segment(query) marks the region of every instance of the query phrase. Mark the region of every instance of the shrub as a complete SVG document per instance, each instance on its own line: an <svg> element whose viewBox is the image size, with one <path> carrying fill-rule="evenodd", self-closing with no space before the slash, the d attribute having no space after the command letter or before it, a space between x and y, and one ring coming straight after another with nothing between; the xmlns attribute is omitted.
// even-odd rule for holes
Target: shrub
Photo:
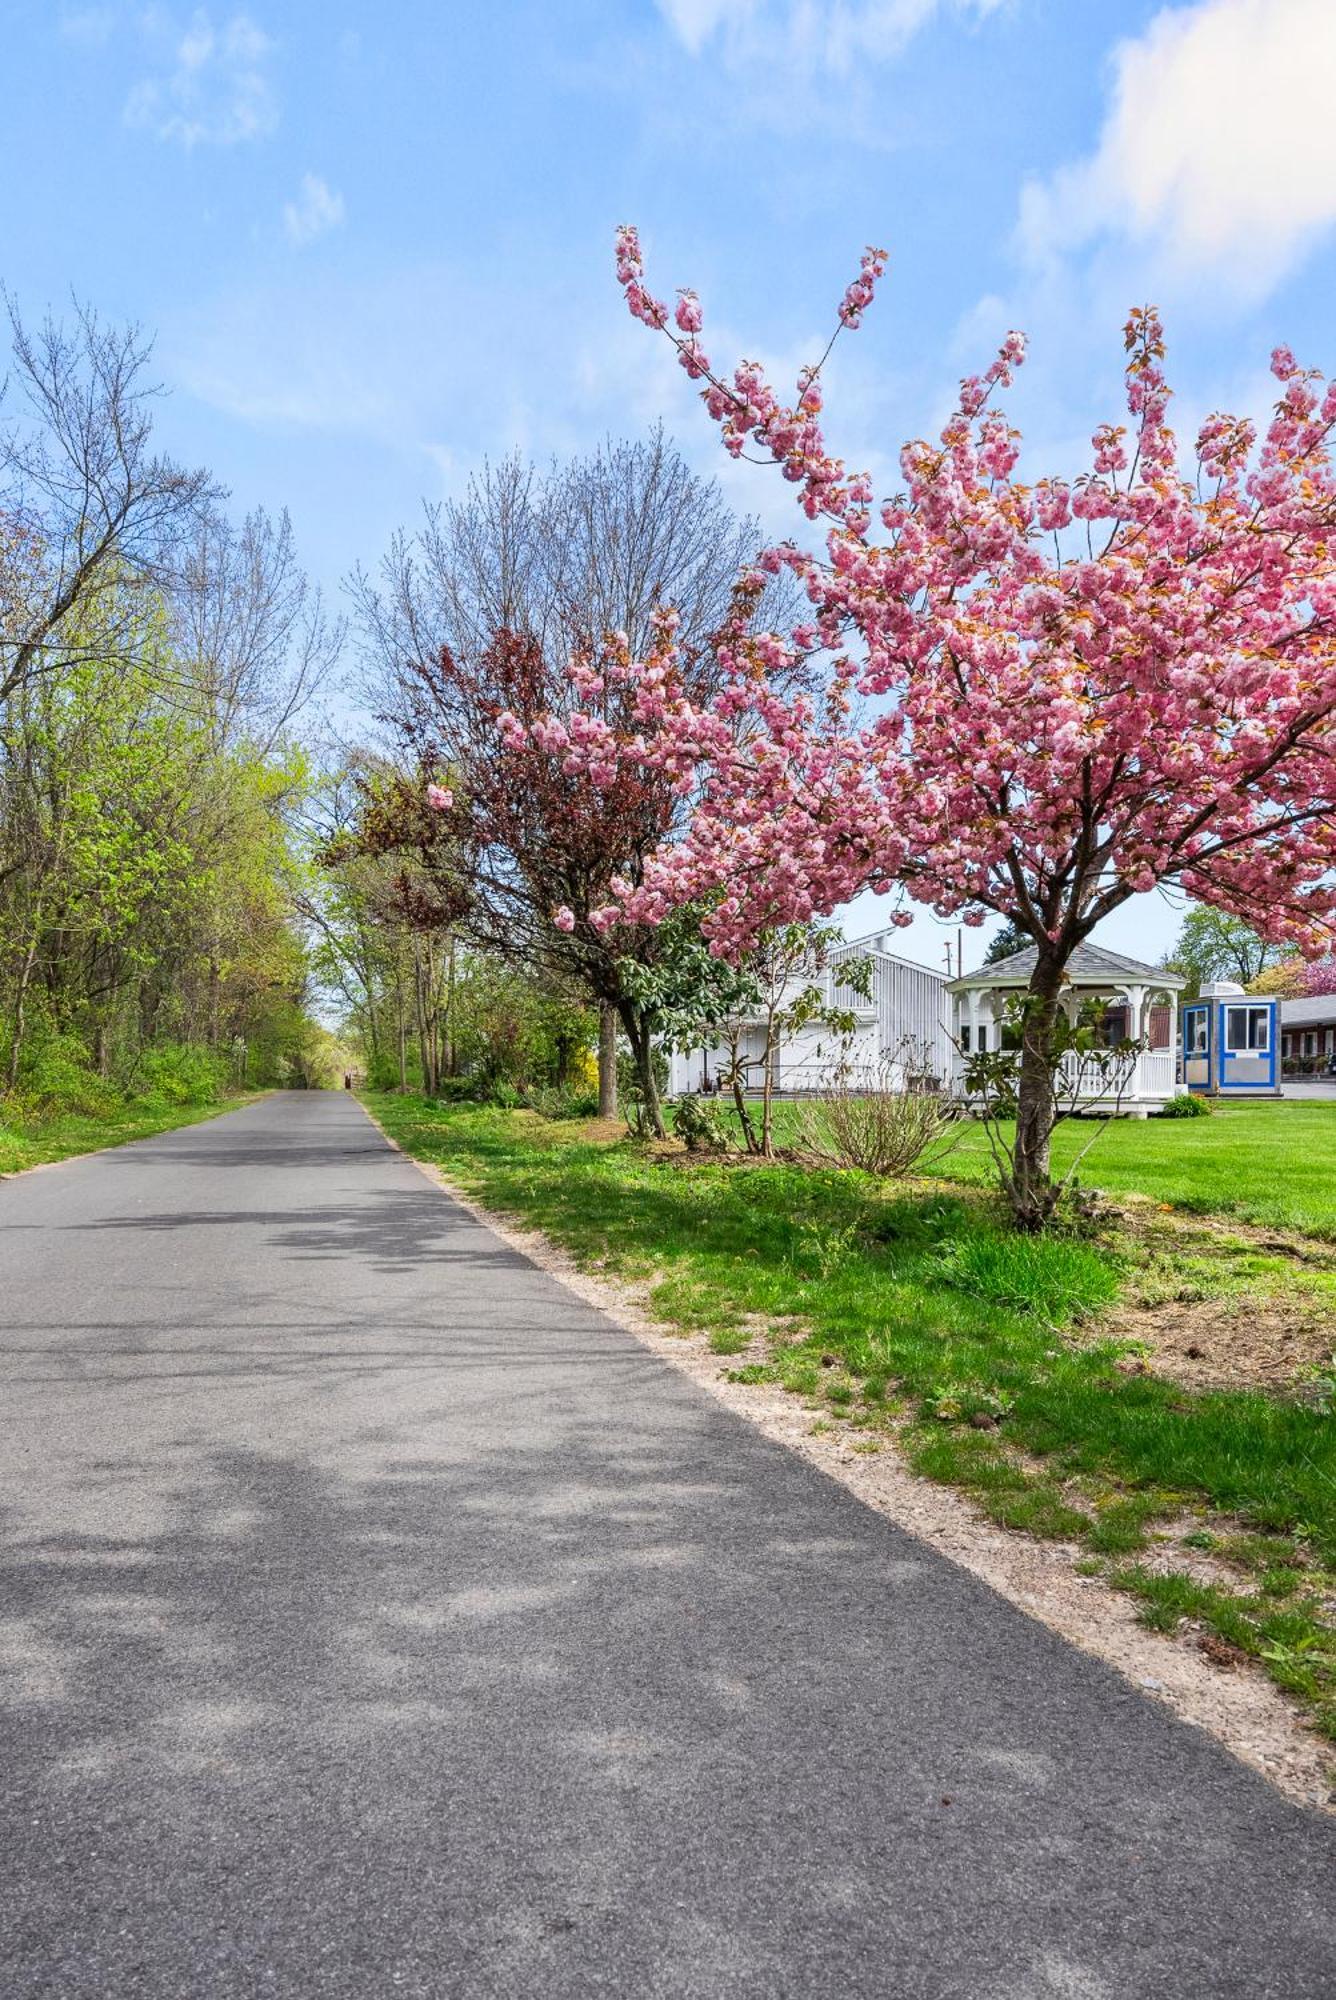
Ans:
<svg viewBox="0 0 1336 2000"><path fill-rule="evenodd" d="M543 1085L532 1089L527 1096L530 1107L546 1119L557 1121L587 1118L597 1114L598 1106L597 1091L575 1090L554 1085Z"/></svg>
<svg viewBox="0 0 1336 2000"><path fill-rule="evenodd" d="M446 1103L480 1101L488 1095L486 1088L477 1078L461 1076L445 1076L438 1078L435 1093L436 1101Z"/></svg>
<svg viewBox="0 0 1336 2000"><path fill-rule="evenodd" d="M49 1118L62 1115L95 1117L107 1115L114 1108L120 1094L93 1069L86 1046L75 1036L46 1027L32 1037L22 1054L18 1084L16 1109L21 1117Z"/></svg>
<svg viewBox="0 0 1336 2000"><path fill-rule="evenodd" d="M1210 1115L1212 1107L1204 1097L1183 1091L1166 1102L1155 1115L1162 1118L1196 1118Z"/></svg>
<svg viewBox="0 0 1336 2000"><path fill-rule="evenodd" d="M133 1081L139 1095L178 1105L213 1103L222 1097L227 1081L227 1060L224 1054L202 1046L190 1044L166 1044L142 1051L136 1064Z"/></svg>
<svg viewBox="0 0 1336 2000"><path fill-rule="evenodd" d="M880 1177L901 1178L918 1164L935 1164L957 1144L961 1129L958 1105L938 1092L907 1090L898 1086L898 1072L888 1068L873 1089L858 1090L842 1084L817 1100L805 1112L800 1128L803 1146L818 1157Z"/></svg>
<svg viewBox="0 0 1336 2000"><path fill-rule="evenodd" d="M676 1135L684 1141L688 1151L712 1150L723 1151L728 1148L728 1134L722 1110L718 1104L696 1095L685 1095L675 1100L670 1109L672 1127Z"/></svg>

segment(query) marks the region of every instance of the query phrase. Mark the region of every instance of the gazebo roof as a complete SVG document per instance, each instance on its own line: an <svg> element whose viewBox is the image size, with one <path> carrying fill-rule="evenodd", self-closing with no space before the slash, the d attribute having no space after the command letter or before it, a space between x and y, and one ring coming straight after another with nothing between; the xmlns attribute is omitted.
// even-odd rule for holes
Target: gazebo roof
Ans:
<svg viewBox="0 0 1336 2000"><path fill-rule="evenodd" d="M1149 985L1169 991L1179 991L1187 983L1183 975L1131 959L1086 942L1075 948L1067 964L1067 978L1071 985L1099 990L1131 984ZM1020 987L1028 985L1037 960L1037 947L1031 945L949 983L946 991L954 993L968 990Z"/></svg>

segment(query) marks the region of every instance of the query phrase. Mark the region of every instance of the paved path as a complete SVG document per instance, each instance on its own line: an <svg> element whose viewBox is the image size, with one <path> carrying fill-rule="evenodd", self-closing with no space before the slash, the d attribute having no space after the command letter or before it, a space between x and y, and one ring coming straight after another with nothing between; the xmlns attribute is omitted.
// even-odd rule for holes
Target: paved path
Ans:
<svg viewBox="0 0 1336 2000"><path fill-rule="evenodd" d="M887 2000L1302 2000L1336 1991L1336 1838L1213 1746L725 1411L440 1196L342 1096L277 1097L217 1121L0 1185L0 1494L5 1532L0 1597L0 1992L5 1998L308 1996L636 1996L887 1996Z"/></svg>

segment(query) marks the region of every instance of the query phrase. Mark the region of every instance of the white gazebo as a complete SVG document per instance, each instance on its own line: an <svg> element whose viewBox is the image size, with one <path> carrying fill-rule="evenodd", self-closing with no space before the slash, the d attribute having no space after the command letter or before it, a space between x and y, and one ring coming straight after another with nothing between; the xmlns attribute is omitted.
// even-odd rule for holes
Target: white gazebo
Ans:
<svg viewBox="0 0 1336 2000"><path fill-rule="evenodd" d="M1069 960L1062 1000L1071 1018L1091 1001L1102 1001L1104 1034L1110 1047L1130 1041L1138 1050L1111 1090L1108 1077L1069 1065L1065 1094L1076 1097L1076 1108L1143 1119L1177 1094L1179 1071L1178 996L1186 981L1181 975L1133 960L1090 944L1078 945ZM953 1080L961 1091L969 1055L1004 1047L1008 1000L1028 987L1038 955L1033 945L947 984L952 1012Z"/></svg>

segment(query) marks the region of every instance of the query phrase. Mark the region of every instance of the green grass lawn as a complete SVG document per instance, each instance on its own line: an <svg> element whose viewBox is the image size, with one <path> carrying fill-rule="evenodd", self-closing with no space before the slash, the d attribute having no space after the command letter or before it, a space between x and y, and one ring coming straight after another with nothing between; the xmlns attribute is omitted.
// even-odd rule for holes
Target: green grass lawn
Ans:
<svg viewBox="0 0 1336 2000"><path fill-rule="evenodd" d="M1129 1285L1146 1281L1144 1250L1109 1227L1099 1236L1016 1237L988 1189L970 1182L886 1186L854 1173L665 1156L534 1115L431 1105L416 1097L372 1096L368 1106L407 1151L437 1164L485 1204L537 1226L589 1268L644 1280L657 1315L684 1330L705 1330L715 1351L736 1356L739 1379L776 1381L806 1399L819 1421L849 1424L873 1451L892 1437L923 1474L965 1489L996 1521L1033 1533L1073 1538L1116 1583L1142 1597L1148 1622L1170 1625L1186 1615L1263 1659L1279 1682L1313 1703L1325 1729L1336 1736L1336 1647L1323 1606L1336 1586L1336 1419L1327 1400L1241 1390L1194 1392L1157 1375L1122 1372L1123 1344L1099 1336L1099 1317ZM1135 1141L1146 1144L1152 1194L1194 1193L1188 1154L1175 1161L1169 1141L1208 1139L1197 1155L1223 1196L1230 1132L1241 1142L1232 1200L1242 1199L1254 1147L1276 1160L1293 1107L1283 1105L1156 1129L1140 1122L1112 1135L1125 1187L1137 1180ZM1152 1574L1140 1561L1167 1523L1186 1521L1196 1548L1214 1553L1225 1582L1180 1602L1189 1580ZM1307 1174L1297 1214L1336 1213L1332 1162ZM1302 1281L1328 1287L1336 1319L1336 1276L1323 1271ZM1317 1151L1307 1118L1289 1127Z"/></svg>
<svg viewBox="0 0 1336 2000"><path fill-rule="evenodd" d="M1187 1120L1112 1120L1096 1139L1078 1172L1082 1184L1118 1195L1135 1193L1197 1213L1213 1213L1336 1240L1336 1103L1284 1102L1222 1105L1209 1117ZM958 1153L943 1164L942 1173L953 1178L985 1180L991 1171L984 1134L975 1127ZM1092 1129L1088 1121L1069 1121L1054 1134L1054 1170L1065 1171Z"/></svg>
<svg viewBox="0 0 1336 2000"><path fill-rule="evenodd" d="M170 1105L154 1100L135 1100L99 1117L66 1115L13 1127L0 1117L0 1176L124 1143L204 1120L252 1101L258 1093L249 1093L207 1105Z"/></svg>
<svg viewBox="0 0 1336 2000"><path fill-rule="evenodd" d="M1077 1173L1082 1185L1116 1195L1137 1194L1200 1214L1228 1215L1269 1228L1291 1229L1336 1241L1336 1095L1331 1103L1290 1101L1225 1104L1201 1119L1111 1120L1101 1131L1089 1120L1068 1121L1056 1130L1053 1147L1054 1172L1065 1172L1081 1148L1097 1135ZM986 1137L981 1127L973 1124L938 1170L942 1177L983 1186L995 1184ZM783 1102L776 1109L777 1142L782 1146L794 1138L803 1107Z"/></svg>

